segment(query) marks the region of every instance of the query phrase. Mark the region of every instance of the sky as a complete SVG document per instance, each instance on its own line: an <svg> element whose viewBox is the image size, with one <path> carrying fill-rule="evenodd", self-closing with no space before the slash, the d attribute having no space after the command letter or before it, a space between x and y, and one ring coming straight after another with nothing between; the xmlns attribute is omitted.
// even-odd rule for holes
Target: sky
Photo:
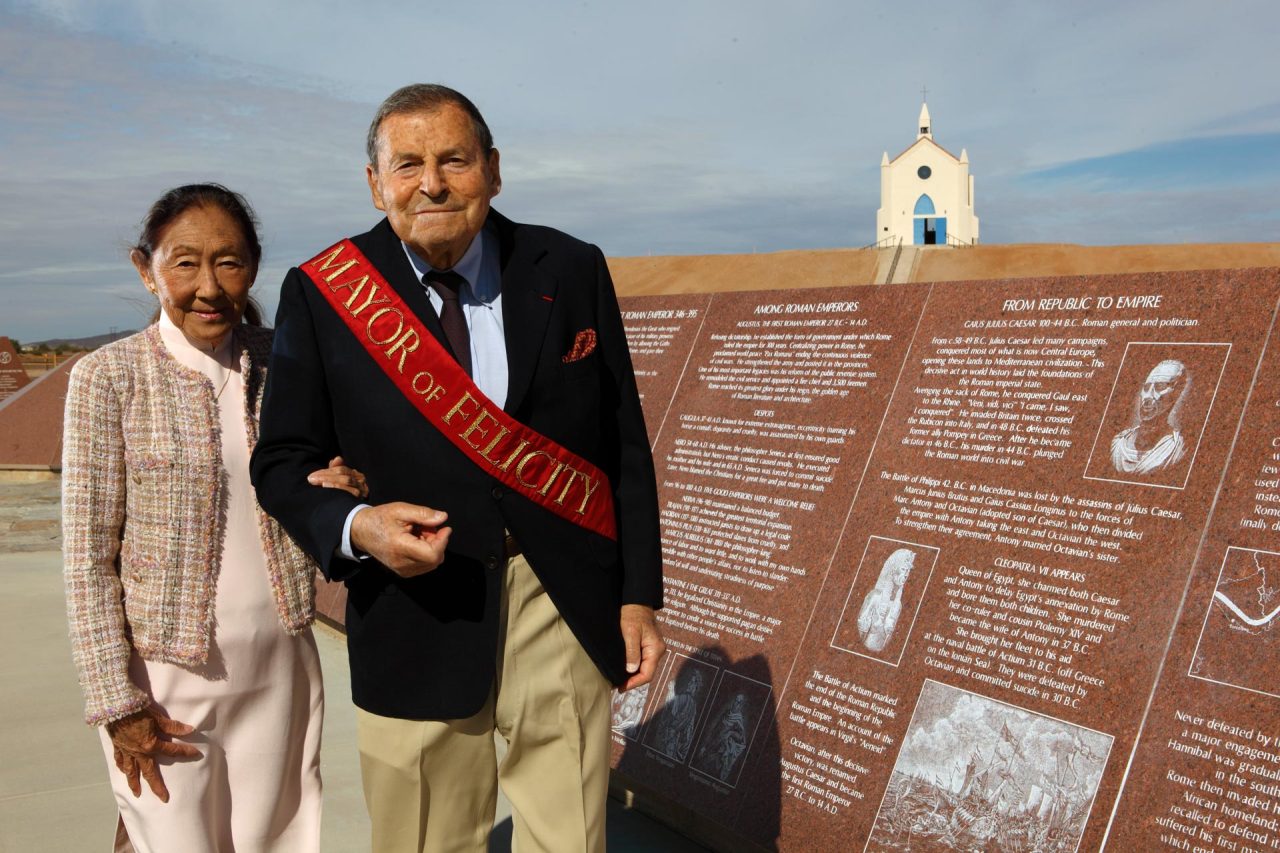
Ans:
<svg viewBox="0 0 1280 853"><path fill-rule="evenodd" d="M937 143L970 156L983 243L1056 242L1106 244L1280 240L1280 50L1280 5L1272 0L1077 2L864 2L860 0L651 0L645 3L490 0L484 4L231 0L0 0L0 333L28 341L138 328L149 312L126 249L150 203L172 185L214 179L248 196L262 220L265 255L254 292L271 313L287 267L378 221L364 181L363 138L377 103L405 82L443 82L467 94L485 114L501 153L503 190L493 205L512 219L551 225L597 244L610 256L736 253L865 246L874 240L881 153L894 156L912 143L924 87Z"/></svg>

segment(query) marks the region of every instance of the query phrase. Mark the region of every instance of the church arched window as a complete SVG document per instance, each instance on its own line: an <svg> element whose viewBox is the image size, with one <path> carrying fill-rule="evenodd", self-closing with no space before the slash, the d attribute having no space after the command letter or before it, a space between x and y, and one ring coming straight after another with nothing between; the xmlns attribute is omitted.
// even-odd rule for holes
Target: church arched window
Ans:
<svg viewBox="0 0 1280 853"><path fill-rule="evenodd" d="M935 214L935 210L934 205L928 194L922 194L917 201L915 205L914 214L918 216L923 215L931 216Z"/></svg>

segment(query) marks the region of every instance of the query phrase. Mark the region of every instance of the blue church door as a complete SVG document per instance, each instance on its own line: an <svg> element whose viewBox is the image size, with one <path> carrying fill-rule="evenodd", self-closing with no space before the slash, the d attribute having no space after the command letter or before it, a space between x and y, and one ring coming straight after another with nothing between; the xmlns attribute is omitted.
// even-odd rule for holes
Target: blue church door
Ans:
<svg viewBox="0 0 1280 853"><path fill-rule="evenodd" d="M925 245L946 244L946 218L933 216L936 212L931 198L926 194L922 194L917 201L914 208L914 226L913 245Z"/></svg>
<svg viewBox="0 0 1280 853"><path fill-rule="evenodd" d="M914 245L946 245L946 217L921 217L917 216L914 221Z"/></svg>

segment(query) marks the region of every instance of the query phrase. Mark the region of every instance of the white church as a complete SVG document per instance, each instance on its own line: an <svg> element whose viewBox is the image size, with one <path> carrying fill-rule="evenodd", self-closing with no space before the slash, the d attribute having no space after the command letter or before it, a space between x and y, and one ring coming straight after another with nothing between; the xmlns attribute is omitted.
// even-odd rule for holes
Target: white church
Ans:
<svg viewBox="0 0 1280 853"><path fill-rule="evenodd" d="M967 151L962 149L958 158L934 141L927 103L922 105L915 142L891 161L885 151L881 165L881 205L877 213L875 243L880 246L904 245L911 246L945 245L962 246L978 244L980 219L974 214L974 178L970 175Z"/></svg>

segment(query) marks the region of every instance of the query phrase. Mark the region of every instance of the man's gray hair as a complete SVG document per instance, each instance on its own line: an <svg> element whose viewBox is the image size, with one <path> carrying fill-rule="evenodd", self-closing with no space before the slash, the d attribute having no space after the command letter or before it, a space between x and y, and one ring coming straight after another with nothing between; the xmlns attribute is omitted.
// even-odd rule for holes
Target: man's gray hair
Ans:
<svg viewBox="0 0 1280 853"><path fill-rule="evenodd" d="M438 84L418 84L403 86L385 99L379 107L369 127L367 138L367 155L371 166L377 169L377 153L380 130L383 121L390 116L398 114L433 111L448 105L453 105L463 110L469 117L483 153L487 155L493 148L492 134L478 108L466 97L454 89Z"/></svg>

